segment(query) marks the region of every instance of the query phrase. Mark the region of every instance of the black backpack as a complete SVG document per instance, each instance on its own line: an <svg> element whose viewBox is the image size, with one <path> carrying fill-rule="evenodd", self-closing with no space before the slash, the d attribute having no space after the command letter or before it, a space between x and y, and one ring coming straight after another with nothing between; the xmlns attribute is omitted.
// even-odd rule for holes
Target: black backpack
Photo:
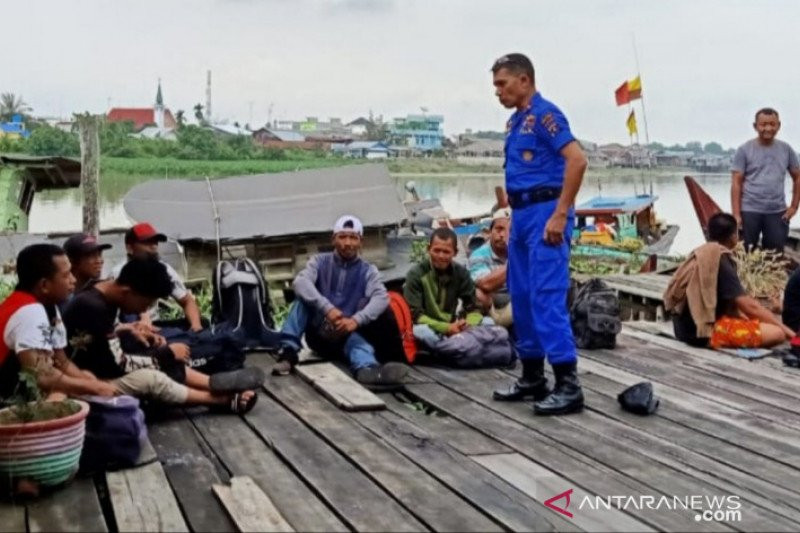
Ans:
<svg viewBox="0 0 800 533"><path fill-rule="evenodd" d="M245 349L271 348L275 333L268 288L260 270L250 258L238 258L234 260L223 260L218 263L213 276L212 322L214 331L228 331L243 341Z"/></svg>
<svg viewBox="0 0 800 533"><path fill-rule="evenodd" d="M621 330L620 310L618 297L613 289L600 279L594 278L589 281L578 290L570 308L570 317L576 344L579 348L588 349L614 348L616 344L616 336Z"/></svg>

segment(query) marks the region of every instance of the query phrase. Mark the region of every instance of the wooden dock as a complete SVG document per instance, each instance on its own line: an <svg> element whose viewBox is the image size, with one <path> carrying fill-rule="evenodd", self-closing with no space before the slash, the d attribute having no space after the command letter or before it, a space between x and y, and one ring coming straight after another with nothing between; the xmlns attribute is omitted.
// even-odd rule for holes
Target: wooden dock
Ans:
<svg viewBox="0 0 800 533"><path fill-rule="evenodd" d="M379 394L384 410L348 411L339 408L322 394L324 379L307 382L298 375L269 378L256 409L244 417L209 413L205 409L177 410L158 420L148 420L153 453L141 466L78 481L36 502L0 503L0 531L247 531L251 530L342 531L651 531L798 531L800 523L800 371L785 368L774 358L749 361L712 351L686 347L675 340L625 326L615 350L584 351L579 368L588 407L582 414L553 418L534 417L528 404L504 404L491 401L491 391L518 373L498 370L458 371L416 367L403 392ZM627 386L645 380L651 381L662 401L656 415L644 417L621 411L615 396ZM269 369L273 363L269 355L251 355L248 363ZM703 511L714 511L707 499L723 502L716 520L703 520ZM696 509L683 509L676 501L698 503ZM612 501L610 508L594 505L597 501Z"/></svg>

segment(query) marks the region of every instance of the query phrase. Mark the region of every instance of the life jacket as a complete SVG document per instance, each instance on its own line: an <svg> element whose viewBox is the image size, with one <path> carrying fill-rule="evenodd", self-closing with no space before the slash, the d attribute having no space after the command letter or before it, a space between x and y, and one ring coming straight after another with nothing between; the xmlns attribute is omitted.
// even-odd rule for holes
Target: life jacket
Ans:
<svg viewBox="0 0 800 533"><path fill-rule="evenodd" d="M3 365L11 350L6 344L4 337L5 329L11 317L21 308L28 305L39 303L37 299L30 293L19 291L13 291L0 305L0 368Z"/></svg>
<svg viewBox="0 0 800 533"><path fill-rule="evenodd" d="M388 291L389 299L389 306L394 316L401 336L404 352L408 363L413 364L416 358L417 350L413 333L413 322L410 309L407 302L400 293L393 291Z"/></svg>

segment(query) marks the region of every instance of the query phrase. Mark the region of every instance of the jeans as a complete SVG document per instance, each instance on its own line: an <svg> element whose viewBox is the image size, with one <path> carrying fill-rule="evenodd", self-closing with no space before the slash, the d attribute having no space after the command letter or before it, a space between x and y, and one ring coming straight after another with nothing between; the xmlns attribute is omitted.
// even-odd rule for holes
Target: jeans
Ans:
<svg viewBox="0 0 800 533"><path fill-rule="evenodd" d="M413 335L418 345L428 351L434 351L437 343L442 339L443 335L435 331L428 324L417 324L413 326ZM484 317L479 325L484 326L496 325L493 319L489 317Z"/></svg>
<svg viewBox="0 0 800 533"><path fill-rule="evenodd" d="M314 344L323 344L322 349L329 348L335 350L341 348L348 360L351 372L355 372L363 368L377 366L378 362L375 356L375 349L365 338L356 331L347 336L342 346L337 346L337 343L317 339ZM281 329L282 333L290 335L293 339L286 339L282 341L284 345L299 351L301 347L300 340L310 324L321 323L321 316L312 317L313 310L306 304L297 298L292 304L288 315ZM316 317L320 320L311 320Z"/></svg>
<svg viewBox="0 0 800 533"><path fill-rule="evenodd" d="M742 212L742 222L745 245L748 250L755 246L759 246L759 239L762 248L782 253L788 237L789 227L789 223L783 220L784 212L774 213Z"/></svg>

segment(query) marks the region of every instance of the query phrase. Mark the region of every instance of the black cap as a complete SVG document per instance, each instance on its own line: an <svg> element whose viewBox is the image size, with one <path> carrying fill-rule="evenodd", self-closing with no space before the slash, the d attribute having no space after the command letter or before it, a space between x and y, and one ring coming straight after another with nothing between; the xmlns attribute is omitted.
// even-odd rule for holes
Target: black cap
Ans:
<svg viewBox="0 0 800 533"><path fill-rule="evenodd" d="M95 237L91 235L83 233L79 233L71 236L64 243L63 248L69 258L76 258L96 252L112 248L112 244L99 243Z"/></svg>
<svg viewBox="0 0 800 533"><path fill-rule="evenodd" d="M643 415L648 415L654 413L658 408L660 401L658 397L654 395L652 383L647 382L641 382L630 387L625 390L618 395L618 401L623 409L632 413Z"/></svg>

